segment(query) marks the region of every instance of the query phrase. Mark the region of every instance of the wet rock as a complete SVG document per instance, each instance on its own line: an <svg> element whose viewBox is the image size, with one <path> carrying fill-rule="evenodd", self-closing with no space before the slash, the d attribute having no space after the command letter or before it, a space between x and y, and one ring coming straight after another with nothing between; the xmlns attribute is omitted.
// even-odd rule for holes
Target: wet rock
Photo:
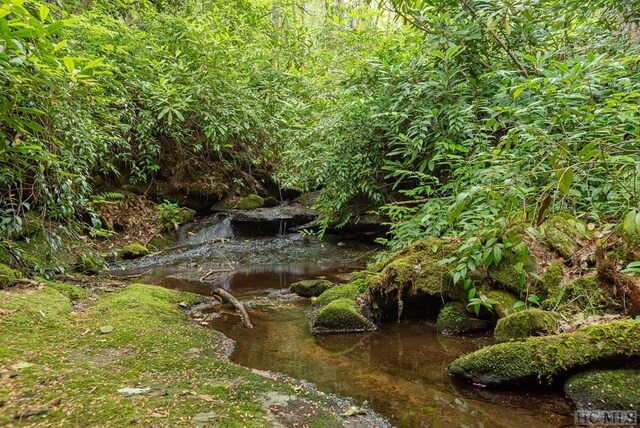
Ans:
<svg viewBox="0 0 640 428"><path fill-rule="evenodd" d="M258 195L254 194L245 197L240 200L236 206L237 209L244 210L252 210L260 208L264 205L264 199Z"/></svg>
<svg viewBox="0 0 640 428"><path fill-rule="evenodd" d="M119 250L119 254L121 258L128 259L132 259L141 257L149 253L148 248L140 243L135 242L124 246Z"/></svg>
<svg viewBox="0 0 640 428"><path fill-rule="evenodd" d="M331 288L335 285L330 281L323 279L317 279L313 280L305 280L301 281L291 284L290 288L291 292L303 297L316 297L320 295L327 290Z"/></svg>
<svg viewBox="0 0 640 428"><path fill-rule="evenodd" d="M4 264L0 264L0 289L6 288L12 284L18 279L23 278L23 274L19 271L11 268Z"/></svg>
<svg viewBox="0 0 640 428"><path fill-rule="evenodd" d="M449 365L449 372L453 375L467 380L473 383L496 386L545 381L549 384L559 375L599 362L640 356L640 321L626 320L587 327L571 333L525 339L524 341L503 343L486 347L457 359Z"/></svg>
<svg viewBox="0 0 640 428"><path fill-rule="evenodd" d="M510 292L502 290L491 290L485 295L489 298L499 303L493 303L492 307L499 318L503 318L520 310L524 309L524 307L521 309L513 307L519 300L517 296Z"/></svg>
<svg viewBox="0 0 640 428"><path fill-rule="evenodd" d="M548 243L561 255L565 258L571 258L580 248L579 242L583 239L587 238L584 225L578 220L570 215L565 213L558 213L546 220L542 227L544 235Z"/></svg>
<svg viewBox="0 0 640 428"><path fill-rule="evenodd" d="M373 323L361 314L355 302L349 299L339 299L333 301L319 309L316 319L313 323L312 330L314 334L340 333L373 331L377 328Z"/></svg>
<svg viewBox="0 0 640 428"><path fill-rule="evenodd" d="M499 320L494 331L494 336L498 342L504 342L523 339L533 336L546 335L555 333L558 327L558 314L537 309L527 309L512 314Z"/></svg>
<svg viewBox="0 0 640 428"><path fill-rule="evenodd" d="M564 389L567 397L572 400L578 409L605 410L640 410L640 368L616 368L614 369L593 369L573 375L565 382Z"/></svg>
<svg viewBox="0 0 640 428"><path fill-rule="evenodd" d="M472 318L466 309L464 304L457 302L448 302L442 309L437 319L437 328L439 332L448 335L462 334L480 330L484 330L490 327L492 324L486 321Z"/></svg>

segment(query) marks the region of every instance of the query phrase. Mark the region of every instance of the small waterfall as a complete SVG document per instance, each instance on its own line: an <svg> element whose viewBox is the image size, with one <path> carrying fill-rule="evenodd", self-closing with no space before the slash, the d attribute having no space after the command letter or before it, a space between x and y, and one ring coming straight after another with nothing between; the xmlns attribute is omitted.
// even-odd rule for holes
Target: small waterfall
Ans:
<svg viewBox="0 0 640 428"><path fill-rule="evenodd" d="M279 230L278 234L279 236L283 236L286 235L287 231L287 224L286 220L280 220L279 225Z"/></svg>
<svg viewBox="0 0 640 428"><path fill-rule="evenodd" d="M201 223L196 223L191 227L187 227L180 230L180 238L179 240L181 245L196 245L209 243L221 239L229 239L234 237L234 233L232 225L231 218L223 214L216 214L208 220Z"/></svg>

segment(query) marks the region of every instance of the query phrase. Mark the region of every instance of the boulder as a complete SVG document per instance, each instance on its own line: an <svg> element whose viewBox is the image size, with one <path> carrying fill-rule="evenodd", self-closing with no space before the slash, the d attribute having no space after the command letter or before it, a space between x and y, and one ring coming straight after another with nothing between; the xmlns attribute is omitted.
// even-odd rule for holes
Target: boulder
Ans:
<svg viewBox="0 0 640 428"><path fill-rule="evenodd" d="M451 335L467 333L474 331L483 330L487 329L491 324L490 322L473 318L471 317L464 304L457 302L449 302L443 307L438 316L436 325L439 332L447 335Z"/></svg>
<svg viewBox="0 0 640 428"><path fill-rule="evenodd" d="M579 409L600 410L640 410L640 368L615 368L613 369L594 369L578 373L572 376L565 382L564 389L567 397L571 399Z"/></svg>
<svg viewBox="0 0 640 428"><path fill-rule="evenodd" d="M582 239L587 238L586 233L586 229L580 221L568 214L564 213L560 213L552 216L546 220L542 227L544 235L548 243L563 257L569 259L577 252L580 247L579 242ZM585 232L578 230L581 229Z"/></svg>
<svg viewBox="0 0 640 428"><path fill-rule="evenodd" d="M555 333L558 327L558 315L552 312L549 312L538 309L526 309L512 314L499 320L494 331L494 336L498 342L505 342L515 340L521 340L533 336L546 335Z"/></svg>
<svg viewBox="0 0 640 428"><path fill-rule="evenodd" d="M373 331L377 328L372 322L362 315L358 309L356 302L350 299L342 298L333 301L319 309L315 320L312 326L312 332L315 334L340 333L347 333Z"/></svg>
<svg viewBox="0 0 640 428"><path fill-rule="evenodd" d="M514 308L514 306L519 300L517 296L510 292L502 290L492 290L486 293L486 295L489 298L499 303L493 303L492 307L499 318L503 318L511 314L524 309L524 307L520 308Z"/></svg>
<svg viewBox="0 0 640 428"><path fill-rule="evenodd" d="M511 385L535 381L551 383L556 376L599 362L640 356L640 321L624 320L585 327L575 332L549 336L529 338L523 341L503 343L489 346L454 360L449 366L449 372L454 376L462 378L474 383L488 385Z"/></svg>
<svg viewBox="0 0 640 428"><path fill-rule="evenodd" d="M251 210L255 209L260 208L264 205L264 199L258 195L252 194L241 199L237 204L236 208L242 210Z"/></svg>
<svg viewBox="0 0 640 428"><path fill-rule="evenodd" d="M140 243L135 242L124 246L119 250L119 254L122 258L127 259L132 259L141 257L149 253L148 248Z"/></svg>
<svg viewBox="0 0 640 428"><path fill-rule="evenodd" d="M557 291L564 277L563 261L557 260L548 265L542 277L541 286L541 290L544 295L548 295L553 293Z"/></svg>
<svg viewBox="0 0 640 428"><path fill-rule="evenodd" d="M303 297L317 297L325 291L331 288L335 285L330 281L323 279L317 279L313 280L305 280L294 283L290 285L291 292Z"/></svg>
<svg viewBox="0 0 640 428"><path fill-rule="evenodd" d="M536 263L534 257L528 256L523 260L519 260L518 255L512 251L508 251L497 265L493 264L487 269L487 273L491 281L498 286L504 289L512 292L519 296L523 291L524 284L520 284L520 275L515 267L519 262L523 261L523 269L528 272L536 272Z"/></svg>
<svg viewBox="0 0 640 428"><path fill-rule="evenodd" d="M323 306L328 304L333 301L340 299L347 299L355 301L357 297L360 293L360 290L357 284L349 283L343 285L339 285L328 289L319 295L314 301L315 305L319 306Z"/></svg>

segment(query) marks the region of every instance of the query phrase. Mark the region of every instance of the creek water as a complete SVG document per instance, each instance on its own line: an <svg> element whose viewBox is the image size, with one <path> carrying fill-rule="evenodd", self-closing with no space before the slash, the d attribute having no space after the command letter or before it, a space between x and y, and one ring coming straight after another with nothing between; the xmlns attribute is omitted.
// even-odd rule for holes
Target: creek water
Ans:
<svg viewBox="0 0 640 428"><path fill-rule="evenodd" d="M177 246L165 253L141 259L125 267L125 274L139 273L156 283L172 288L209 295L210 287L197 279L212 270L212 284L225 288L246 303L255 329L246 329L230 310L211 322L211 326L234 340L237 344L231 360L246 367L278 372L313 382L323 391L351 397L358 403L365 403L399 427L462 426L495 427L532 427L569 426L573 421L571 406L558 390L493 390L476 387L454 380L447 373L447 365L457 357L492 343L491 335L452 337L437 334L433 320L416 319L384 324L378 331L365 334L311 336L307 323L309 300L290 298L284 291L295 280L323 277L340 283L350 271L363 267L374 248L354 241L342 242L336 237L329 237L321 242L294 234L281 233L277 236L249 237L235 236L231 225L218 222L181 232Z"/></svg>

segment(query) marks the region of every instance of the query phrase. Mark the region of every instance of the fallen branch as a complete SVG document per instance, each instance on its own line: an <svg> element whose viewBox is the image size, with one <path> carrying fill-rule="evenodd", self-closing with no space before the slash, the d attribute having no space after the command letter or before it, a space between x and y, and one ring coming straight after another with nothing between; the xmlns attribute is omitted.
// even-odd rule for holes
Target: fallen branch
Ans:
<svg viewBox="0 0 640 428"><path fill-rule="evenodd" d="M205 281L207 277L208 277L215 273L228 272L236 270L232 268L225 269L225 268L221 269L213 269L208 271L205 275L200 278L200 281Z"/></svg>
<svg viewBox="0 0 640 428"><path fill-rule="evenodd" d="M250 321L249 315L244 307L241 302L236 299L232 294L225 290L221 288L217 287L212 290L212 294L219 296L221 299L226 301L233 305L236 310L239 314L241 318L243 325L248 328L252 329L253 327Z"/></svg>

